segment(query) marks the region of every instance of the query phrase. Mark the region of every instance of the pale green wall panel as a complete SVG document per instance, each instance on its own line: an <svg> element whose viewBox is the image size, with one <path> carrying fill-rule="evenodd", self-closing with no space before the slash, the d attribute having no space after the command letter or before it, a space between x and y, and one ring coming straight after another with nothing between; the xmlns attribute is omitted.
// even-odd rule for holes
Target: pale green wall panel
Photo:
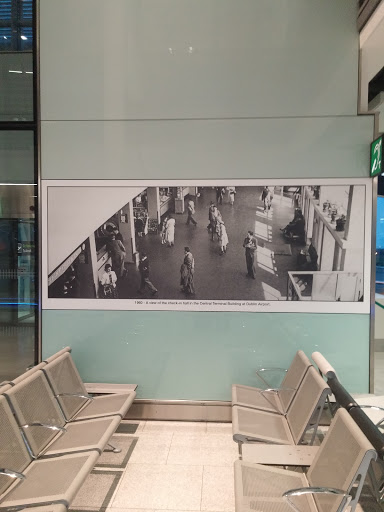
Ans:
<svg viewBox="0 0 384 512"><path fill-rule="evenodd" d="M138 398L165 399L230 400L230 389L233 382L256 385L255 371L258 366L287 366L297 349L303 349L309 356L313 351L320 350L338 370L339 378L351 392L368 392L368 347L369 315L233 313L136 312L96 311L63 311L45 310L43 317L43 358L69 344L73 349L73 356L85 381L92 382L122 382L139 384Z"/></svg>
<svg viewBox="0 0 384 512"><path fill-rule="evenodd" d="M41 120L165 119L342 115L357 115L358 61L358 34L356 28L357 0L112 0L40 0Z"/></svg>
<svg viewBox="0 0 384 512"><path fill-rule="evenodd" d="M43 122L41 135L42 145L42 179L190 179L277 178L351 177L369 177L369 145L373 138L373 115L358 116L231 120L188 120L131 122L127 121L91 121Z"/></svg>

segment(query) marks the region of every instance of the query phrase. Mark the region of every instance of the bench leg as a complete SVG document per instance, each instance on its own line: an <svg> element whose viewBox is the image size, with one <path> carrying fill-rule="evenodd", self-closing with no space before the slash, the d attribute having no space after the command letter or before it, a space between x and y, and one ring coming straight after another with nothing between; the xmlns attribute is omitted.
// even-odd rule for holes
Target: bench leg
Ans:
<svg viewBox="0 0 384 512"><path fill-rule="evenodd" d="M237 441L238 447L239 459L242 460L242 445L243 443L238 441L238 443Z"/></svg>

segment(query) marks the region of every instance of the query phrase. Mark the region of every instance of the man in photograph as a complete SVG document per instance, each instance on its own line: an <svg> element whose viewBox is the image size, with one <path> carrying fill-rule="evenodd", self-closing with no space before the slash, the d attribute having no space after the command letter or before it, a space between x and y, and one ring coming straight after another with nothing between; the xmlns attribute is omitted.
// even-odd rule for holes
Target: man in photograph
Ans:
<svg viewBox="0 0 384 512"><path fill-rule="evenodd" d="M197 223L193 216L195 213L195 208L193 199L188 201L187 210L187 215L188 215L186 223L188 226L191 222L195 227L197 224Z"/></svg>
<svg viewBox="0 0 384 512"><path fill-rule="evenodd" d="M257 241L252 231L248 231L247 236L244 240L243 247L245 248L245 252L247 271L247 276L255 280L255 274L256 272L254 263L255 253L257 249Z"/></svg>
<svg viewBox="0 0 384 512"><path fill-rule="evenodd" d="M194 258L188 246L184 247L184 258L183 263L180 270L181 274L181 285L184 292L188 295L195 295L194 280L194 275L195 263Z"/></svg>
<svg viewBox="0 0 384 512"><path fill-rule="evenodd" d="M140 256L139 269L141 280L140 289L137 291L142 294L147 286L150 290L152 295L158 294L158 291L152 283L149 278L150 272L149 267L149 263L147 255L145 252L142 252Z"/></svg>

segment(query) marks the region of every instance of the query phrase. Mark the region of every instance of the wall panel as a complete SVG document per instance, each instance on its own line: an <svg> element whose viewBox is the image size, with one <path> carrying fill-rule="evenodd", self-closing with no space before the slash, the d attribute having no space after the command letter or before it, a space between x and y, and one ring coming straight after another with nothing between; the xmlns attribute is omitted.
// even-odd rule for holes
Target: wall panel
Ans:
<svg viewBox="0 0 384 512"><path fill-rule="evenodd" d="M358 35L356 29L356 3L349 0L138 0L40 0L41 47L42 179L183 179L368 177L369 145L373 135L373 116L357 117ZM335 365L344 384L353 391L365 392L368 388L369 315L119 312L44 310L43 315L43 355L69 344L85 380L138 383L141 398L177 399L229 399L231 382L253 383L257 364L285 366L298 348L323 351Z"/></svg>
<svg viewBox="0 0 384 512"><path fill-rule="evenodd" d="M356 3L348 0L316 0L122 0L41 0L41 66L42 120L149 119L355 115L357 110L357 78L358 40L356 36Z"/></svg>

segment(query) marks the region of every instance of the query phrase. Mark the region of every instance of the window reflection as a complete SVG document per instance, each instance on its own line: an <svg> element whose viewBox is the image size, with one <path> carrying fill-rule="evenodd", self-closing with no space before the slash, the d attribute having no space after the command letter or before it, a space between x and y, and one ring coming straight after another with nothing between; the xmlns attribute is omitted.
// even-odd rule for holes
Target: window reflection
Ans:
<svg viewBox="0 0 384 512"><path fill-rule="evenodd" d="M0 0L0 51L32 51L32 45L33 35L32 26L32 19L33 7L32 0Z"/></svg>
<svg viewBox="0 0 384 512"><path fill-rule="evenodd" d="M22 131L0 130L0 166L2 181L0 181L0 381L14 378L23 372L27 366L35 362L36 325L38 308L37 303L38 289L36 273L36 226L35 221L37 187L34 183L34 156L33 131Z"/></svg>

